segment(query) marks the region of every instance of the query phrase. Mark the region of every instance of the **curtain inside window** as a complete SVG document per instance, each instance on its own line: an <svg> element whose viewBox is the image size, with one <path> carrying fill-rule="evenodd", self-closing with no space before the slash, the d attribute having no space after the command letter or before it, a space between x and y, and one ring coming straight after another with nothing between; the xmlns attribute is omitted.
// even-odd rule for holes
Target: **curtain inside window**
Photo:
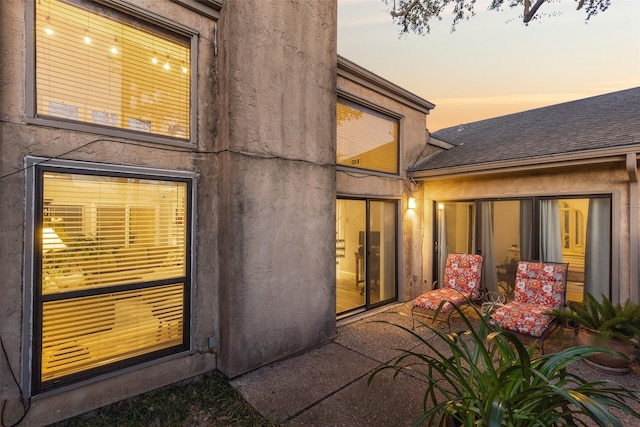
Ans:
<svg viewBox="0 0 640 427"><path fill-rule="evenodd" d="M498 285L494 247L494 204L490 201L486 201L481 203L481 250L484 257L482 279L485 288L489 291L498 292Z"/></svg>
<svg viewBox="0 0 640 427"><path fill-rule="evenodd" d="M610 279L610 248L611 234L610 230L611 218L611 206L610 199L606 198L591 198L589 201L589 210L587 222L586 248L585 261L585 291L590 293L598 299L603 295L608 298L610 297L610 291L609 287Z"/></svg>
<svg viewBox="0 0 640 427"><path fill-rule="evenodd" d="M440 206L438 209L438 249L437 253L438 271L438 282L441 288L444 281L444 273L446 265L446 261L448 254L447 227L445 206Z"/></svg>
<svg viewBox="0 0 640 427"><path fill-rule="evenodd" d="M533 260L533 244L534 240L533 235L533 201L529 199L520 201L520 259L525 260Z"/></svg>
<svg viewBox="0 0 640 427"><path fill-rule="evenodd" d="M560 223L558 204L557 200L540 200L540 260L551 262L562 262L562 247Z"/></svg>

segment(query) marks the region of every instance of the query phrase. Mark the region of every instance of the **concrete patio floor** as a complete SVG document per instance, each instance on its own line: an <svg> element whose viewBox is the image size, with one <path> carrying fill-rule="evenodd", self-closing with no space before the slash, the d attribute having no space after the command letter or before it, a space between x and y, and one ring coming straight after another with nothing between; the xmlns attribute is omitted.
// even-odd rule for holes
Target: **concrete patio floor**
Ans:
<svg viewBox="0 0 640 427"><path fill-rule="evenodd" d="M400 353L397 349L413 349L419 346L417 339L399 328L378 321L386 321L411 328L408 303L388 309L338 323L336 338L325 345L297 356L264 367L239 377L231 381L232 386L265 417L284 426L410 426L422 413L422 400L426 385L423 379L403 373L394 379L391 371L386 371L368 383L371 372L376 368L389 362ZM580 361L570 368L586 380L611 379L640 393L640 369L636 362L629 373L624 375L613 375L602 372ZM557 329L545 343L545 353L554 352L561 348L573 345L573 331L568 329ZM640 426L640 420L620 416L624 426ZM424 328L420 328L420 333L427 337L433 333Z"/></svg>

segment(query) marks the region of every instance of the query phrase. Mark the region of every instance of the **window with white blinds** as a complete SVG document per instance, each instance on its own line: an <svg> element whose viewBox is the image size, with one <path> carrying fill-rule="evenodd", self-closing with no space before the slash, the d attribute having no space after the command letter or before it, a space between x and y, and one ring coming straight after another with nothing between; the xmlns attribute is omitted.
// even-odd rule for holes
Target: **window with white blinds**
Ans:
<svg viewBox="0 0 640 427"><path fill-rule="evenodd" d="M89 1L37 0L36 4L35 25L36 61L36 116L45 118L78 122L190 140L190 70L191 62L190 39Z"/></svg>
<svg viewBox="0 0 640 427"><path fill-rule="evenodd" d="M377 111L341 98L337 102L336 114L337 130L337 149L336 160L337 164L362 169L397 174L399 172L398 157L399 120Z"/></svg>
<svg viewBox="0 0 640 427"><path fill-rule="evenodd" d="M188 343L187 321L189 293L188 250L189 182L180 180L151 179L134 176L109 176L55 171L40 167L40 226L35 245L37 265L36 278L40 283L35 291L34 322L36 345L34 365L34 386L36 390L44 390L142 360L146 360L185 350Z"/></svg>

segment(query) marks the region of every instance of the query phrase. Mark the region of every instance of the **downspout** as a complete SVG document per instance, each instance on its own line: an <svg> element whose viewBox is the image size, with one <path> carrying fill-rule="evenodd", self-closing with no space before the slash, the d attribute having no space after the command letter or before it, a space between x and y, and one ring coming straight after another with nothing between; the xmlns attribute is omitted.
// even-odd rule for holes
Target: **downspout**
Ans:
<svg viewBox="0 0 640 427"><path fill-rule="evenodd" d="M626 153L626 166L629 177L629 260L630 299L635 303L640 303L639 289L640 266L639 257L640 249L639 216L640 212L639 200L640 194L638 186L638 170L636 153Z"/></svg>

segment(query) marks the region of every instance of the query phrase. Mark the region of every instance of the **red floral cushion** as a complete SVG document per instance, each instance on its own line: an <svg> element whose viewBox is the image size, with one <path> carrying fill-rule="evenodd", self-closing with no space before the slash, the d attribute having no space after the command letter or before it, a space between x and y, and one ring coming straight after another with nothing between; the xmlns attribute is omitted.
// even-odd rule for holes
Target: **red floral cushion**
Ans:
<svg viewBox="0 0 640 427"><path fill-rule="evenodd" d="M546 309L561 308L564 302L565 288L566 264L554 264L520 261L518 265L516 276L514 300L518 302L539 305Z"/></svg>
<svg viewBox="0 0 640 427"><path fill-rule="evenodd" d="M442 287L454 289L464 294L472 300L479 298L480 290L480 283L483 259L481 255L465 254L448 254Z"/></svg>
<svg viewBox="0 0 640 427"><path fill-rule="evenodd" d="M467 299L472 300L478 300L480 293L480 283L482 268L483 257L479 255L465 254L448 254L444 275L444 282L440 288L426 292L416 298L412 302L412 306L432 310L436 310L442 301L448 301L443 307L442 312L449 313L454 309L452 304L461 305L466 303Z"/></svg>
<svg viewBox="0 0 640 427"><path fill-rule="evenodd" d="M448 302L442 308L442 313L448 313L453 310L453 306L451 303L458 305L464 304L466 301L465 296L458 291L450 288L441 288L426 292L416 298L412 302L412 306L432 310L436 310L443 300Z"/></svg>
<svg viewBox="0 0 640 427"><path fill-rule="evenodd" d="M524 303L516 301L511 302L498 308L492 313L491 318L500 325L503 330L509 330L539 338L549 325L553 318L542 313L547 312L548 308L537 304Z"/></svg>

